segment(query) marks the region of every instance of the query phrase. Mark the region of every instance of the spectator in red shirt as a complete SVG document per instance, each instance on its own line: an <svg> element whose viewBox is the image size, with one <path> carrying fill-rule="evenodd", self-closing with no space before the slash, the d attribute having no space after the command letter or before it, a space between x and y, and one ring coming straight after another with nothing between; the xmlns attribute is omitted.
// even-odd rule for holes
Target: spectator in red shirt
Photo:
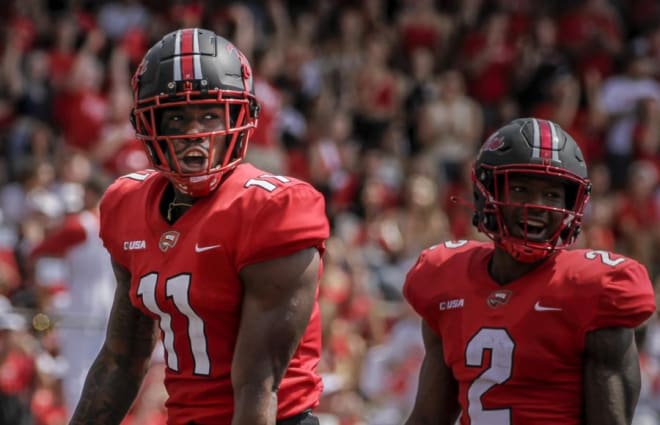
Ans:
<svg viewBox="0 0 660 425"><path fill-rule="evenodd" d="M56 122L61 127L66 145L87 152L93 151L107 115L107 101L101 92L101 87L104 76L104 70L96 57L87 53L81 53L77 57L67 84L66 90L55 98L53 114Z"/></svg>

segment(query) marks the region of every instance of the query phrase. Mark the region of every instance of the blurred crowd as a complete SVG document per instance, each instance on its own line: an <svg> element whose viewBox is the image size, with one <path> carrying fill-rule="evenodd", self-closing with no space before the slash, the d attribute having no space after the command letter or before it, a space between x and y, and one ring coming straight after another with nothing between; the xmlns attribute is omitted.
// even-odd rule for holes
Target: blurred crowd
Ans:
<svg viewBox="0 0 660 425"><path fill-rule="evenodd" d="M481 142L491 131L515 117L534 116L556 121L578 141L590 165L593 193L578 246L620 252L645 264L655 284L660 283L660 3L656 0L321 0L206 1L200 0L9 0L0 3L0 424L63 425L74 406L88 367L101 345L115 283L99 238L96 206L107 185L116 177L149 166L128 119L132 103L129 78L148 47L166 33L180 27L206 27L234 41L252 62L261 110L259 127L251 141L248 160L270 171L306 179L325 195L332 227L320 290L324 329L324 353L320 367L326 387L318 411L324 425L399 425L411 407L423 352L418 319L402 300L401 289L406 273L422 249L447 239L484 238L472 229L470 165ZM638 333L644 385L635 420L636 425L660 425L660 327L655 316ZM123 425L164 425L163 355L157 349L143 388Z"/></svg>

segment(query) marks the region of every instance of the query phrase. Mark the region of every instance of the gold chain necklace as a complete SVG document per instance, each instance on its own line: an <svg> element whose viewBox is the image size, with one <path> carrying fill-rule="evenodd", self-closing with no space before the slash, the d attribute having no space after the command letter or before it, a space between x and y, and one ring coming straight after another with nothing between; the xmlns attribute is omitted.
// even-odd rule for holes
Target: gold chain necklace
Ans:
<svg viewBox="0 0 660 425"><path fill-rule="evenodd" d="M172 222L172 212L173 208L178 207L192 207L192 203L177 202L173 201L169 203L169 204L167 212L167 218L168 222Z"/></svg>

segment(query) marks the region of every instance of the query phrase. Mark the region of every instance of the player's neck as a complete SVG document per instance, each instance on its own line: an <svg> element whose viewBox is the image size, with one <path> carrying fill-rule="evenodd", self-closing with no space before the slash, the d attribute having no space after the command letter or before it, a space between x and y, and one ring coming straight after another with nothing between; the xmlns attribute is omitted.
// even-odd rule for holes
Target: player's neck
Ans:
<svg viewBox="0 0 660 425"><path fill-rule="evenodd" d="M196 199L178 191L170 184L166 189L161 200L161 212L167 221L172 224L178 220L193 205Z"/></svg>
<svg viewBox="0 0 660 425"><path fill-rule="evenodd" d="M533 263L526 263L520 262L511 257L507 252L497 247L496 247L488 265L488 272L491 278L499 285L506 285L516 280L540 266L546 259L541 260Z"/></svg>

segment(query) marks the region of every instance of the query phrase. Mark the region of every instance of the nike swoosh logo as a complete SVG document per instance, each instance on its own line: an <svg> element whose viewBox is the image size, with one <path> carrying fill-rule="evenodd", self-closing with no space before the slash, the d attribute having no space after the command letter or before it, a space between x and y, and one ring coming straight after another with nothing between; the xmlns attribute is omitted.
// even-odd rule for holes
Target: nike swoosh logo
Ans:
<svg viewBox="0 0 660 425"><path fill-rule="evenodd" d="M541 304L537 301L535 305L534 306L534 310L537 311L561 311L562 309L563 308L555 307L550 307L539 305Z"/></svg>
<svg viewBox="0 0 660 425"><path fill-rule="evenodd" d="M195 246L195 252L198 253L199 253L215 249L221 247L221 244L206 246L199 246L197 243Z"/></svg>

